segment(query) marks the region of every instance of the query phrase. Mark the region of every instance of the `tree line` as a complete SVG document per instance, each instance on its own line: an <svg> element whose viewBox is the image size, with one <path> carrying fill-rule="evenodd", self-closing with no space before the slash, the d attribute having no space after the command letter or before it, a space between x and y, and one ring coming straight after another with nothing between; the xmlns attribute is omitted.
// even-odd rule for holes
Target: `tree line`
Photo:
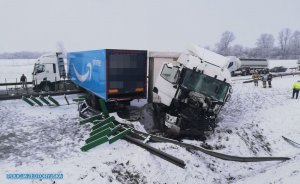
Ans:
<svg viewBox="0 0 300 184"><path fill-rule="evenodd" d="M279 59L300 59L300 31L296 30L293 33L290 28L285 28L280 31L277 36L277 41L272 34L264 33L259 36L256 41L254 48L245 47L239 44L233 44L235 37L234 33L230 31L226 31L222 33L220 41L216 44L214 49L210 49L222 55L227 56L236 56L240 58L256 58Z"/></svg>
<svg viewBox="0 0 300 184"><path fill-rule="evenodd" d="M46 52L34 52L26 51L22 51L20 52L10 52L0 53L0 59L36 59L45 53Z"/></svg>
<svg viewBox="0 0 300 184"><path fill-rule="evenodd" d="M277 41L272 34L264 33L260 35L257 39L255 44L256 46L252 48L244 46L240 44L232 44L236 38L233 32L229 31L223 32L219 41L212 50L208 46L206 48L225 56L236 56L240 58L256 58L279 59L300 59L300 31L296 30L292 32L290 28L285 28L280 31L277 36ZM23 52L0 53L0 59L35 59L47 52L39 52L21 51ZM57 42L57 50L61 52L66 53L62 42Z"/></svg>

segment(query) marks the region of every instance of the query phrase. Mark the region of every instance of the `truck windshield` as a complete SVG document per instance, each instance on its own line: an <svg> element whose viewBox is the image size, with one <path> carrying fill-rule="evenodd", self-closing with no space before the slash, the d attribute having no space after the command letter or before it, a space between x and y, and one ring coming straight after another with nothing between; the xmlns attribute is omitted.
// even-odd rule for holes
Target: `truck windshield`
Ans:
<svg viewBox="0 0 300 184"><path fill-rule="evenodd" d="M196 92L201 93L215 100L219 101L224 102L225 98L230 86L229 84L206 75L199 72L197 72L190 70L186 70L183 80L182 86L188 89Z"/></svg>
<svg viewBox="0 0 300 184"><path fill-rule="evenodd" d="M165 64L161 73L162 78L163 78L169 82L174 84L174 82L175 84L179 76L179 68L176 66L170 67L169 68L167 64Z"/></svg>
<svg viewBox="0 0 300 184"><path fill-rule="evenodd" d="M45 66L40 64L35 64L33 73L35 74L44 72L45 70Z"/></svg>

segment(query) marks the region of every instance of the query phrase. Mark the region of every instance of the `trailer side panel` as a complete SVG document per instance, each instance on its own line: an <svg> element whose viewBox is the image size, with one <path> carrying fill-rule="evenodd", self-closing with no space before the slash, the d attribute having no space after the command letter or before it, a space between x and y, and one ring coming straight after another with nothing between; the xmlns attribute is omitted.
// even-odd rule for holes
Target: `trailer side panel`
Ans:
<svg viewBox="0 0 300 184"><path fill-rule="evenodd" d="M107 94L106 83L107 79L106 66L106 50L93 50L95 51L90 51L74 52L68 53L67 58L68 56L68 65L70 78L74 83L90 92L103 99L107 101Z"/></svg>

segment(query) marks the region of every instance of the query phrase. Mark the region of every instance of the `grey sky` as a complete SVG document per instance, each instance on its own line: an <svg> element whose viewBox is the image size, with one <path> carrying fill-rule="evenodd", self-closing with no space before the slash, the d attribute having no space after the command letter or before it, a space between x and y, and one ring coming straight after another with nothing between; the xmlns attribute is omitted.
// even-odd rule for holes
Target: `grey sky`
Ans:
<svg viewBox="0 0 300 184"><path fill-rule="evenodd" d="M189 43L194 43L203 46L213 46L220 38L222 32L228 30L234 32L237 38L234 43L252 47L261 33L272 33L277 40L277 35L280 30L287 27L293 30L300 30L299 15L300 0L196 0L81 0L0 0L0 52L28 50L39 51L55 51L58 40L62 42L68 51L108 48L140 49L173 51L184 50Z"/></svg>

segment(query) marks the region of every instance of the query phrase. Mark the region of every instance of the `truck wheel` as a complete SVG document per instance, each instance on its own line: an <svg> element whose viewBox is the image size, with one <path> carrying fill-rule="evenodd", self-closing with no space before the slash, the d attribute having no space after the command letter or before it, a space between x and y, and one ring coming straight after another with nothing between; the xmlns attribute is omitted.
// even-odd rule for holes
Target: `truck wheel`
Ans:
<svg viewBox="0 0 300 184"><path fill-rule="evenodd" d="M48 85L44 85L42 90L47 92L50 91L50 87Z"/></svg>
<svg viewBox="0 0 300 184"><path fill-rule="evenodd" d="M47 92L53 90L53 87L51 83L49 82L44 82L46 83L42 84L41 90Z"/></svg>

